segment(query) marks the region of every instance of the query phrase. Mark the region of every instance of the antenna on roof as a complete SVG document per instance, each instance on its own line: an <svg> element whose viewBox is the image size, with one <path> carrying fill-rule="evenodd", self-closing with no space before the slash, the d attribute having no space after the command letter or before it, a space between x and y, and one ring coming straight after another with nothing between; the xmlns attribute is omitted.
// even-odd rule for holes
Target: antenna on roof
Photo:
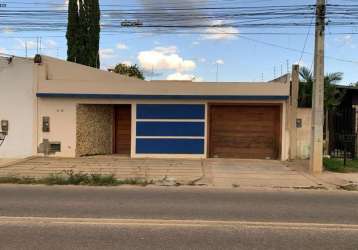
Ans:
<svg viewBox="0 0 358 250"><path fill-rule="evenodd" d="M289 65L289 61L287 58L286 62L287 70L287 74L290 73Z"/></svg>
<svg viewBox="0 0 358 250"><path fill-rule="evenodd" d="M25 56L27 59L28 55L28 50L27 39L25 42Z"/></svg>

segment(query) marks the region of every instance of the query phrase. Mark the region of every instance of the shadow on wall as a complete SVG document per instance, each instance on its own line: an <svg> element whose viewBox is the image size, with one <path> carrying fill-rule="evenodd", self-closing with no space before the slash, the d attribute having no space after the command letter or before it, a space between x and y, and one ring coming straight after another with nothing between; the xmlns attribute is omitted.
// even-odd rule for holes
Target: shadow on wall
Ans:
<svg viewBox="0 0 358 250"><path fill-rule="evenodd" d="M297 125L297 157L300 159L309 159L310 155L311 141L311 125L312 109L310 108L298 108L297 118L298 120Z"/></svg>

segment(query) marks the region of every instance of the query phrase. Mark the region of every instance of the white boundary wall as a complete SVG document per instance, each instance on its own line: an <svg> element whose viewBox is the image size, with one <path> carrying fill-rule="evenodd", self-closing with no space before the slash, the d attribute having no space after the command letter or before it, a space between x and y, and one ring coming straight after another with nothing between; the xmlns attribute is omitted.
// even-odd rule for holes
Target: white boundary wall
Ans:
<svg viewBox="0 0 358 250"><path fill-rule="evenodd" d="M9 120L9 130L8 135L0 149L0 158L19 158L28 157L36 154L36 148L34 148L34 143L35 136L34 132L35 122L35 116L36 98L34 85L34 65L32 60L28 59L16 58L16 56L10 64L7 59L2 57L0 60L0 120Z"/></svg>

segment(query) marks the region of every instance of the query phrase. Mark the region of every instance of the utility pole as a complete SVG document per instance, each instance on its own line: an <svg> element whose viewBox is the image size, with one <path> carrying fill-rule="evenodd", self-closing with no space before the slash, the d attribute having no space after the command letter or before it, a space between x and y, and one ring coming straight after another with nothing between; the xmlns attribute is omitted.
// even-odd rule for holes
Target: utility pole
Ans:
<svg viewBox="0 0 358 250"><path fill-rule="evenodd" d="M298 105L299 83L299 65L293 65L292 70L291 90L290 107L290 122L289 126L290 130L290 160L296 160L297 156L297 113Z"/></svg>
<svg viewBox="0 0 358 250"><path fill-rule="evenodd" d="M325 29L326 1L327 0L317 0L316 13L315 47L314 64L314 80L312 96L312 124L310 166L310 172L313 174L318 174L322 173L323 169L323 132L324 110L324 51Z"/></svg>
<svg viewBox="0 0 358 250"><path fill-rule="evenodd" d="M36 37L36 54L39 54L39 37Z"/></svg>

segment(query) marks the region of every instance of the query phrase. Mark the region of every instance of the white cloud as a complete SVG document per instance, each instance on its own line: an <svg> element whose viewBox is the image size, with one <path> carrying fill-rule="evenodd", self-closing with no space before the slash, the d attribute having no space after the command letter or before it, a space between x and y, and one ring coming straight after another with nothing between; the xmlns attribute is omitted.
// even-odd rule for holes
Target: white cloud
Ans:
<svg viewBox="0 0 358 250"><path fill-rule="evenodd" d="M58 5L56 4L54 9L59 10L67 10L68 8L69 0L64 0L63 4L58 4ZM53 7L52 5L49 7Z"/></svg>
<svg viewBox="0 0 358 250"><path fill-rule="evenodd" d="M7 50L4 48L0 48L0 53L7 54L9 54Z"/></svg>
<svg viewBox="0 0 358 250"><path fill-rule="evenodd" d="M18 44L16 47L18 49L25 49L27 46L27 49L33 49L37 48L37 42L33 40L28 40L16 39L16 40Z"/></svg>
<svg viewBox="0 0 358 250"><path fill-rule="evenodd" d="M99 52L101 59L108 59L113 58L115 57L115 53L113 49L109 48L103 48L105 49L100 49Z"/></svg>
<svg viewBox="0 0 358 250"><path fill-rule="evenodd" d="M350 47L351 48L356 48L356 43L355 45L353 39L352 35L347 34L347 35L344 36L336 39L336 41L340 42L341 43L346 46Z"/></svg>
<svg viewBox="0 0 358 250"><path fill-rule="evenodd" d="M49 39L45 41L45 49L48 48L48 49L52 49L57 47L57 43L53 40Z"/></svg>
<svg viewBox="0 0 358 250"><path fill-rule="evenodd" d="M179 56L177 52L179 52L175 46L171 46L169 47L157 47L152 50L143 51L138 54L138 60L141 66L146 70L156 69L161 70L175 70L179 72L192 70L196 68L196 63L191 60L186 60Z"/></svg>
<svg viewBox="0 0 358 250"><path fill-rule="evenodd" d="M126 61L122 61L121 63L127 65L127 66L131 66L132 64L132 62L128 60L124 60Z"/></svg>
<svg viewBox="0 0 358 250"><path fill-rule="evenodd" d="M217 64L223 65L224 64L224 60L220 59L219 59L214 62Z"/></svg>
<svg viewBox="0 0 358 250"><path fill-rule="evenodd" d="M176 73L171 74L167 76L167 80L173 80L190 81L202 81L204 80L200 77L195 77L194 75L190 74L184 74L180 72L176 72Z"/></svg>
<svg viewBox="0 0 358 250"><path fill-rule="evenodd" d="M178 50L176 46L169 46L167 47L155 47L155 50L161 52L165 54L171 54L178 53Z"/></svg>
<svg viewBox="0 0 358 250"><path fill-rule="evenodd" d="M200 42L199 41L195 41L191 43L193 44L191 45L196 46L200 44Z"/></svg>
<svg viewBox="0 0 358 250"><path fill-rule="evenodd" d="M199 58L199 60L197 60L201 63L203 63L207 62L207 59L205 58Z"/></svg>
<svg viewBox="0 0 358 250"><path fill-rule="evenodd" d="M12 33L15 31L10 27L4 27L2 30L2 32L6 34Z"/></svg>
<svg viewBox="0 0 358 250"><path fill-rule="evenodd" d="M24 49L27 47L28 50L33 50L37 48L37 41L33 40L30 40L16 39L17 45L15 45L15 48L18 49ZM41 44L41 50L52 49L56 48L58 44L54 40L48 39L47 40L43 40L40 45L40 40L39 43L39 50Z"/></svg>
<svg viewBox="0 0 358 250"><path fill-rule="evenodd" d="M220 27L225 24L224 22L220 20L215 20L217 21L213 21L211 25L214 26L218 26L216 27L210 27L205 30L205 34L206 32L208 34L203 35L203 38L209 40L231 40L236 39L239 32L240 31L236 28L232 27Z"/></svg>
<svg viewBox="0 0 358 250"><path fill-rule="evenodd" d="M128 49L128 46L126 44L122 43L118 43L116 47L118 48L116 49L124 50Z"/></svg>

